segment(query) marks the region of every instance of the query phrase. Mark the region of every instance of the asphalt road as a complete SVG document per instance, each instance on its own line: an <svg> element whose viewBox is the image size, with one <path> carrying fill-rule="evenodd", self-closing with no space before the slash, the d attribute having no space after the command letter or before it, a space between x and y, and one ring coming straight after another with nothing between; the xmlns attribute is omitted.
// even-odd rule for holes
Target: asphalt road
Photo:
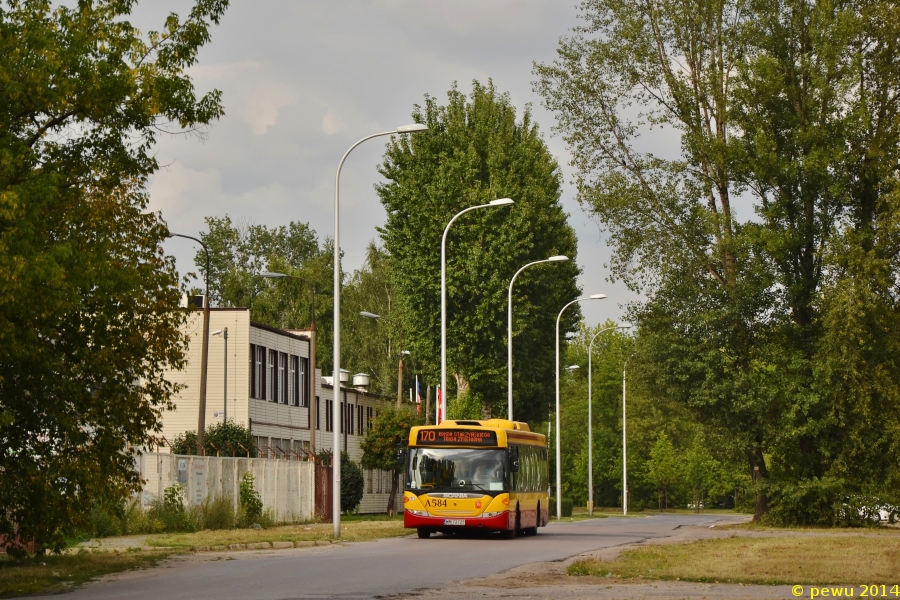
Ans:
<svg viewBox="0 0 900 600"><path fill-rule="evenodd" d="M111 580L92 584L66 595L66 599L167 600L281 600L315 598L367 598L407 593L432 588L441 588L454 582L499 573L520 565L538 562L562 560L584 552L671 535L677 527L735 520L726 516L682 515L657 515L646 518L607 518L568 523L552 523L536 536L504 540L497 538L461 538L437 535L427 539L408 537L315 548L199 555L168 561L158 568L122 574Z"/></svg>

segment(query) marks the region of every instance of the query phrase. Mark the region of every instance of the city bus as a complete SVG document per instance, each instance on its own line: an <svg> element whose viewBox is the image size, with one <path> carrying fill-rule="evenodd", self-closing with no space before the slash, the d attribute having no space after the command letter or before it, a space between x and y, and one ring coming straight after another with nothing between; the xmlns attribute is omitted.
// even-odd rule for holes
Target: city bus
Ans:
<svg viewBox="0 0 900 600"><path fill-rule="evenodd" d="M513 539L517 534L536 535L538 527L546 526L549 520L549 478L547 441L544 435L531 432L527 424L501 419L485 420L445 420L440 425L413 427L410 432L408 447L399 458L405 464L404 509L404 524L406 528L416 528L419 538L427 538L434 533L452 534L467 530L498 532L504 537Z"/></svg>

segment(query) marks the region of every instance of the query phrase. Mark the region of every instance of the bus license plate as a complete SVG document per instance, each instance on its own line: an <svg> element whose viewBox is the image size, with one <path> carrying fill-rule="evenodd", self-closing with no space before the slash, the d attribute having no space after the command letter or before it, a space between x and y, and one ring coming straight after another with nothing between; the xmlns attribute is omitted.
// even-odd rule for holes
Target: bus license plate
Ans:
<svg viewBox="0 0 900 600"><path fill-rule="evenodd" d="M463 526L465 525L465 519L444 519L444 525Z"/></svg>

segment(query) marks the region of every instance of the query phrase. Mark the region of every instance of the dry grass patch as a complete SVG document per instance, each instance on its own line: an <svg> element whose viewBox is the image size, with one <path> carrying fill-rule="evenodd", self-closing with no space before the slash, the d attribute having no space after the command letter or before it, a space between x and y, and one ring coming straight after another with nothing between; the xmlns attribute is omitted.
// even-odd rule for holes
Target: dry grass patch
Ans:
<svg viewBox="0 0 900 600"><path fill-rule="evenodd" d="M333 527L331 523L282 526L260 529L209 530L191 533L160 534L147 537L147 544L151 546L183 548L190 548L198 546L227 546L233 544L241 544L267 542L328 541L333 539ZM363 541L391 537L410 535L411 531L404 529L402 520L362 520L343 522L341 528L341 539L345 541Z"/></svg>
<svg viewBox="0 0 900 600"><path fill-rule="evenodd" d="M83 550L74 553L15 561L5 556L0 556L0 598L42 593L57 593L85 583L98 577L112 573L153 566L174 553L170 551L140 552L96 552Z"/></svg>
<svg viewBox="0 0 900 600"><path fill-rule="evenodd" d="M851 536L750 537L734 537L699 541L685 544L657 545L626 551L613 561L588 560L578 561L569 566L567 574L603 577L634 578L783 585L804 584L897 584L900 561L900 536L884 536L881 540L859 535Z"/></svg>

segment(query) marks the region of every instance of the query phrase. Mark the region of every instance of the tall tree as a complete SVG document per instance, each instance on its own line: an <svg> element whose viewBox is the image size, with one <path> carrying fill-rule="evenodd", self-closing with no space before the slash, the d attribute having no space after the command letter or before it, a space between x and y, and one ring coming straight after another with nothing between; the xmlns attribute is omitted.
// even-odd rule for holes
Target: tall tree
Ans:
<svg viewBox="0 0 900 600"><path fill-rule="evenodd" d="M469 98L453 87L444 106L426 95L424 107L416 106L412 118L428 124L430 130L407 139L396 139L389 143L380 172L388 181L376 189L387 211L387 221L381 232L386 250L390 253L410 347L433 382L438 378L440 361L440 253L443 230L452 217L462 209L508 196L517 203L509 209L485 209L469 213L456 222L448 237L447 260L448 318L448 364L458 400L450 402L450 411L474 417L502 414L505 394L507 289L511 276L525 263L565 253L572 261L532 268L517 279L514 304L514 367L516 419L541 419L552 395L553 336L555 319L560 307L577 296L576 238L559 203L561 181L558 165L549 152L527 108L519 119L508 95L499 93L490 81L486 87L475 81ZM572 330L580 314L576 309L567 312L562 330Z"/></svg>
<svg viewBox="0 0 900 600"><path fill-rule="evenodd" d="M406 350L402 318L398 308L398 300L391 267L391 259L384 250L371 242L367 250L366 263L350 276L342 295L342 340L342 361L350 369L359 370L372 376L370 391L389 397L396 397L399 361L403 358L408 368L417 363L415 356L400 354ZM363 317L361 311L379 315L378 319Z"/></svg>
<svg viewBox="0 0 900 600"><path fill-rule="evenodd" d="M198 98L185 70L196 62L198 49L209 40L210 24L220 22L227 0L199 0L184 21L172 13L161 31L142 36L127 20L132 2L85 0L70 8L41 0L7 0L0 10L0 360L0 538L34 541L39 552L64 548L63 527L80 526L95 500L118 501L141 485L133 462L137 447L148 445L175 388L162 377L165 370L181 366L183 358L178 282L172 259L163 254L160 243L169 234L159 215L147 213L146 179L158 166L151 149L160 131L200 131L223 114L218 90Z"/></svg>
<svg viewBox="0 0 900 600"><path fill-rule="evenodd" d="M260 224L232 221L228 215L205 218L208 230L200 236L210 249L210 301L224 307L248 307L254 320L271 326L292 329L308 329L314 309L317 332L316 366L327 372L331 364L332 303L330 299L332 243L328 238L321 245L315 232L305 223L290 222L287 226L268 227ZM205 253L201 248L194 257L201 276L205 276ZM303 279L284 278L276 280L265 278L260 274L267 271L278 272ZM316 298L313 307L313 290Z"/></svg>
<svg viewBox="0 0 900 600"><path fill-rule="evenodd" d="M558 60L535 68L538 89L558 117L559 129L573 150L580 201L610 232L614 247L613 273L649 299L632 310L642 332L641 350L647 384L691 409L698 421L743 454L754 478L792 481L839 477L846 488L868 484L884 486L897 475L897 447L889 442L898 425L893 417L878 422L866 437L866 413L895 414L900 395L891 332L897 329L897 283L887 276L897 259L895 204L899 122L896 90L900 67L893 58L899 38L891 1L813 2L802 0L649 0L637 3L591 0L582 5L586 24L560 43ZM640 137L653 129L679 136L681 152L649 153ZM757 215L738 218L733 198L751 205ZM765 513L767 499L760 484L756 517Z"/></svg>

